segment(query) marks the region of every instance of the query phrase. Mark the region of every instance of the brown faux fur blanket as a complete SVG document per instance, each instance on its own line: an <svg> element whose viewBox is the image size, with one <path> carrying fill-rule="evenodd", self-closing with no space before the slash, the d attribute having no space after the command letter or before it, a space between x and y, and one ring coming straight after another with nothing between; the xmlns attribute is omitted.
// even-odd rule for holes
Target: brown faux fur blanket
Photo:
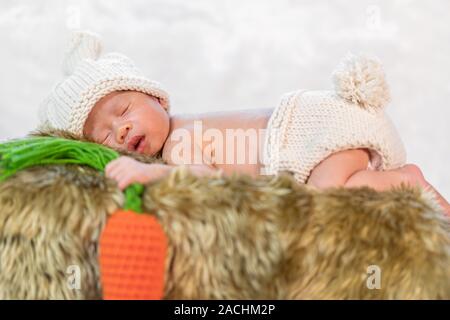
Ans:
<svg viewBox="0 0 450 320"><path fill-rule="evenodd" d="M166 264L165 299L273 299L450 299L450 225L428 193L421 190L404 187L387 192L377 192L369 188L348 189L336 188L320 192L296 183L288 176L252 178L244 176L205 178L195 177L181 168L166 178L147 185L144 195L144 209L158 218L165 230L169 240L169 249ZM109 215L123 204L124 198L114 182L91 168L73 165L30 167L0 184L0 299L101 299L97 257L99 236ZM81 271L80 287L73 289L68 284L70 266L77 266ZM370 266L376 266L380 276L379 288L368 287ZM151 162L156 160L140 156L139 160ZM51 131L50 135L67 136L63 133Z"/></svg>

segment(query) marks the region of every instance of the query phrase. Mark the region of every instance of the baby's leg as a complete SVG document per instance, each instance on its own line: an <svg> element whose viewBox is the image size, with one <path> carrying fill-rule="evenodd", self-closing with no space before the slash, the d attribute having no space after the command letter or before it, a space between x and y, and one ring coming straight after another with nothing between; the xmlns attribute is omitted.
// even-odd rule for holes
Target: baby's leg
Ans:
<svg viewBox="0 0 450 320"><path fill-rule="evenodd" d="M356 172L351 176L350 176L343 186L348 187L352 187L369 186L374 189L380 191L388 190L393 187L398 186L402 183L406 184L413 185L419 184L420 177L419 177L411 170L416 165L406 165L403 167L398 169L385 171L381 171L361 170Z"/></svg>
<svg viewBox="0 0 450 320"><path fill-rule="evenodd" d="M389 189L395 186L398 186L402 183L414 186L418 186L431 191L435 194L436 199L444 210L446 214L450 216L450 205L437 190L426 181L420 169L416 165L408 164L399 169L386 171L376 171L362 170L355 173L348 179L344 186L347 187L353 187L368 186L380 191Z"/></svg>
<svg viewBox="0 0 450 320"><path fill-rule="evenodd" d="M344 186L348 179L357 172L367 169L369 161L369 152L365 149L353 149L351 150L345 150L334 153L329 156L320 163L312 170L307 182L308 184L320 189L332 187Z"/></svg>
<svg viewBox="0 0 450 320"><path fill-rule="evenodd" d="M349 187L355 187L368 186L379 191L387 190L402 183L412 185L417 185L430 190L435 194L439 204L443 207L445 212L450 216L450 205L425 179L420 169L416 166L411 164L395 170L383 171L371 171L367 169L369 158L369 152L365 149L353 149L338 152L331 155L313 169L307 183L308 184L320 189L342 186Z"/></svg>

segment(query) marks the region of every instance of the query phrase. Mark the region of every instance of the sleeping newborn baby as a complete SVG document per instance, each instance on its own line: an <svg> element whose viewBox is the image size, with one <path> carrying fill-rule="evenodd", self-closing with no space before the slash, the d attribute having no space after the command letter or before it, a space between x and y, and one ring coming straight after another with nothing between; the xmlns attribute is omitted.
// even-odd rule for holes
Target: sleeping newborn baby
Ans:
<svg viewBox="0 0 450 320"><path fill-rule="evenodd" d="M124 156L109 163L105 171L107 176L116 180L121 190L134 182L144 183L164 177L175 167L181 165L187 166L195 175L208 175L242 173L254 176L265 174L291 173L297 181L318 188L368 186L380 191L404 184L417 185L431 190L446 212L450 214L450 207L447 201L427 183L420 169L412 164L405 165L406 158L403 144L390 120L383 109L390 98L382 69L377 60L365 57L348 56L334 72L335 91L316 91L300 90L284 94L277 106L272 109L260 109L191 115L169 115L169 95L158 83L144 77L129 58L116 52L101 56L101 43L97 35L87 32L75 32L65 58L64 67L67 78L57 85L40 108L41 128L63 129L118 150L124 150L162 157L166 164L146 164Z"/></svg>

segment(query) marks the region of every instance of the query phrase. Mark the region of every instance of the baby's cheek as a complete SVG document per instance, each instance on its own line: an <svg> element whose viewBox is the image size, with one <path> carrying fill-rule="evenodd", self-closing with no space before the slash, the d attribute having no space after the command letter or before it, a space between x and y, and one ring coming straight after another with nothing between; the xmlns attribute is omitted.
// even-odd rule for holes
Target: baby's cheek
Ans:
<svg viewBox="0 0 450 320"><path fill-rule="evenodd" d="M127 148L123 145L119 145L112 141L108 141L102 144L105 146L111 148L118 151L127 151Z"/></svg>

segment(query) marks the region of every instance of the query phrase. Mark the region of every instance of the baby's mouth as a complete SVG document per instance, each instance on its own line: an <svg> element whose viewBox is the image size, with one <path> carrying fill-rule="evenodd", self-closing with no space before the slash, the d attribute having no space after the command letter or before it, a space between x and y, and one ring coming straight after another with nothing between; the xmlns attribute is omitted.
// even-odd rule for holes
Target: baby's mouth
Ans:
<svg viewBox="0 0 450 320"><path fill-rule="evenodd" d="M146 138L144 135L140 140L136 147L138 153L144 153Z"/></svg>
<svg viewBox="0 0 450 320"><path fill-rule="evenodd" d="M129 141L128 146L128 150L131 151L136 151L140 153L142 153L143 150L145 146L145 135L137 135L139 136L135 136Z"/></svg>

